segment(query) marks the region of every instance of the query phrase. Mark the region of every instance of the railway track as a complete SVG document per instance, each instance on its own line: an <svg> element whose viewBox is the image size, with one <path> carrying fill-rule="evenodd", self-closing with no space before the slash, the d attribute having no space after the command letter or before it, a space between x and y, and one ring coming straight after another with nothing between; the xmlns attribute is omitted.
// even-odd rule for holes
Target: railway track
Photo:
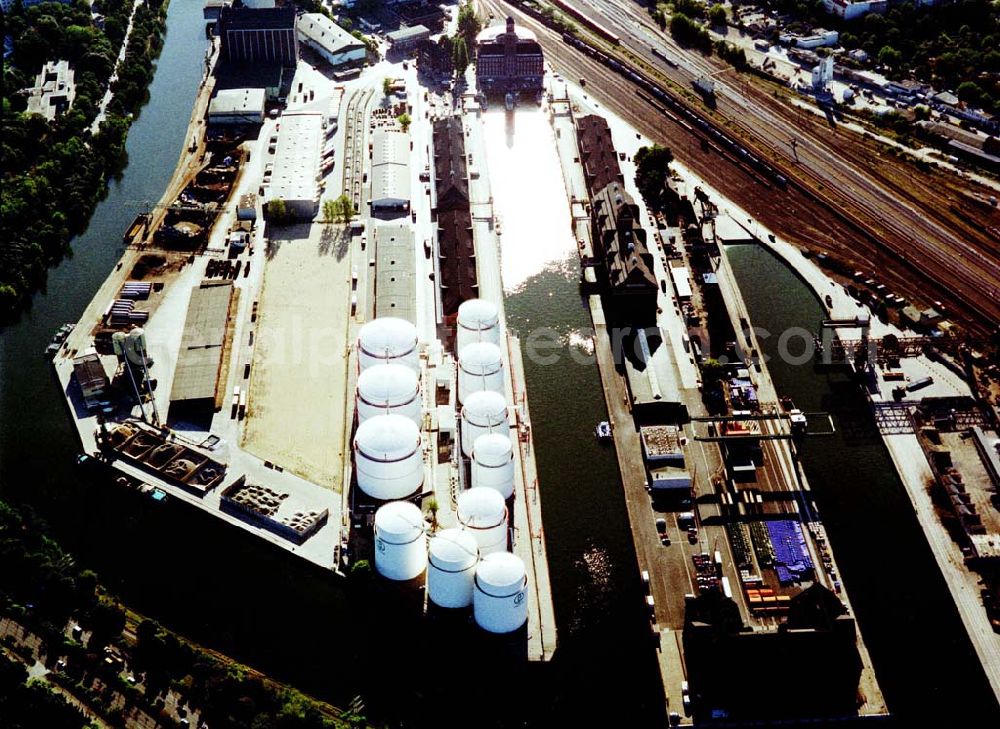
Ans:
<svg viewBox="0 0 1000 729"><path fill-rule="evenodd" d="M691 120L691 112L662 79L656 55L650 48L640 64L613 69L565 43L559 34L513 7L515 14L540 37L552 66L571 78L586 72L592 89L616 91L603 100L631 124L656 141L670 145L680 159L726 195L786 237L812 248L823 248L848 265L870 272L902 294L921 301L944 301L973 334L983 336L992 331L1000 319L1000 269L992 255L999 247L987 238L988 226L976 231L969 222L925 204L921 197L876 168L863 174L846 163L806 165L790 163L786 151L739 118L726 120L740 135L705 113L694 115L729 140L720 144ZM623 81L643 90L655 85L668 94L667 102L684 108L677 112L645 95L645 105L627 104L620 92ZM732 167L736 167L757 185L731 185L726 178ZM849 158L856 165L856 154L870 154L876 145L851 138L846 144L860 147ZM817 160L831 154L806 137L807 153ZM484 0L498 14L511 10L496 0ZM929 181L914 181L912 186L926 194L925 185L938 183L937 176ZM789 189L780 191L776 175L784 175ZM639 48L627 48L632 56L642 55ZM723 156L728 164L719 166L716 156ZM622 33L623 46L633 43ZM783 118L783 126L799 121ZM673 123L664 126L663 117Z"/></svg>

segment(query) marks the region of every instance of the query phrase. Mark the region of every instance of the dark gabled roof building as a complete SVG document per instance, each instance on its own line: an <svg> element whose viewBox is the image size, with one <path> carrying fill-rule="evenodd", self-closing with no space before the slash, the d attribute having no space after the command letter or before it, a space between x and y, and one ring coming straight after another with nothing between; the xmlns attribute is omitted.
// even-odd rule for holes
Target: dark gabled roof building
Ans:
<svg viewBox="0 0 1000 729"><path fill-rule="evenodd" d="M610 293L617 297L628 297L628 308L637 313L655 312L658 284L653 269L653 255L647 246L646 233L639 221L640 211L622 184L613 181L592 197L592 228L595 251L605 270Z"/></svg>
<svg viewBox="0 0 1000 729"><path fill-rule="evenodd" d="M521 28L515 28L514 18L508 17L505 26L492 26L482 31L477 38L476 78L479 90L487 94L526 91L541 92L544 73L544 61L542 49L531 31Z"/></svg>
<svg viewBox="0 0 1000 729"><path fill-rule="evenodd" d="M232 63L278 63L284 66L296 66L298 59L297 16L294 6L288 5L283 7L265 8L225 7L221 9L217 26L217 33L221 42L221 58Z"/></svg>
<svg viewBox="0 0 1000 729"><path fill-rule="evenodd" d="M618 161L609 126L603 117L596 115L580 116L576 121L576 131L581 163L584 169L585 179L589 192L594 195L609 184L616 182L622 184L624 180Z"/></svg>
<svg viewBox="0 0 1000 729"><path fill-rule="evenodd" d="M455 317L461 302L478 297L478 282L470 203L462 121L458 116L434 121L433 132L435 198L435 209L437 224L437 244L443 317L447 319Z"/></svg>

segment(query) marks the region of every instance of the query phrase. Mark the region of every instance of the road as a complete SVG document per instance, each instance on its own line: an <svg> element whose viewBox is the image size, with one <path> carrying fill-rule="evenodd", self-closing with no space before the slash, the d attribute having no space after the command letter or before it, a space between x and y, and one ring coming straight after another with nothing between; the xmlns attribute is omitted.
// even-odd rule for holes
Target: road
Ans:
<svg viewBox="0 0 1000 729"><path fill-rule="evenodd" d="M500 0L481 0L497 17L508 13L537 34L552 68L570 78L587 77L588 91L653 140L669 146L685 165L763 222L800 245L831 253L850 267L866 271L894 291L924 305L939 301L975 334L984 335L1000 320L1000 241L992 239L986 227L1000 223L1000 212L971 211L961 181L942 174L916 174L916 170L891 158L874 144L778 101L759 79L740 76L738 84L717 73L724 66L678 47L658 31L641 10L603 0L598 5L604 15L574 0L581 10L618 33L641 71L671 79L675 89L689 89L693 76L713 74L720 94L716 113L703 108L697 110L739 142L788 173L793 183L786 192L773 187L738 161L714 149L706 153L688 126L664 121L664 114L628 93L637 91L631 83L563 42L558 34ZM652 54L654 44L663 53L677 59L678 68L672 68Z"/></svg>

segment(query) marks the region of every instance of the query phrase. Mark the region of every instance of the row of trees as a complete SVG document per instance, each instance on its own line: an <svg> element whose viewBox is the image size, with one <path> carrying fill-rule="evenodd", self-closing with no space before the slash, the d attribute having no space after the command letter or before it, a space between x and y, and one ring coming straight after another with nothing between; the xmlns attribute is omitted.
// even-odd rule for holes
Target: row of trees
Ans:
<svg viewBox="0 0 1000 729"><path fill-rule="evenodd" d="M28 672L21 663L12 660L0 653L0 713L5 729L33 729L38 726L48 729L81 729L89 724L88 720L74 707L58 694L43 680L28 680Z"/></svg>
<svg viewBox="0 0 1000 729"><path fill-rule="evenodd" d="M200 707L202 718L214 727L241 727L297 729L344 729L366 725L358 702L342 715L287 687L267 679L234 662L216 656L182 640L153 621L144 620L137 625L134 644L125 639L126 615L122 606L101 587L95 573L78 567L73 559L46 535L47 525L29 509L17 510L0 500L0 613L10 614L43 637L47 644L69 653L72 673L82 673L81 661L88 664L88 670L98 670L102 663L101 647L115 643L128 658L131 671L144 675L143 692L132 694L136 700L149 700L167 688L177 688L191 704ZM0 658L0 724L4 727L79 727L72 714L60 712L61 696L50 697L47 687L25 683L24 676ZM63 629L71 618L92 634L85 649L64 639ZM10 721L25 715L26 707L36 707L35 720L20 724Z"/></svg>
<svg viewBox="0 0 1000 729"><path fill-rule="evenodd" d="M132 39L112 91L116 94L96 135L89 131L111 74L132 6L127 0L95 0L94 9L106 14L104 31L93 25L88 3L79 0L72 5L45 3L26 8L17 3L4 18L7 30L16 38L13 55L4 62L2 141L3 194L0 205L0 321L9 319L45 279L46 269L68 252L70 239L84 230L98 201L106 192L106 180L119 173L126 163L125 140L130 123L145 101L154 61L161 49L166 10L162 0L149 0L136 11ZM18 90L31 84L44 61L65 58L74 65L77 88L73 107L50 123L43 118L25 113L26 101Z"/></svg>

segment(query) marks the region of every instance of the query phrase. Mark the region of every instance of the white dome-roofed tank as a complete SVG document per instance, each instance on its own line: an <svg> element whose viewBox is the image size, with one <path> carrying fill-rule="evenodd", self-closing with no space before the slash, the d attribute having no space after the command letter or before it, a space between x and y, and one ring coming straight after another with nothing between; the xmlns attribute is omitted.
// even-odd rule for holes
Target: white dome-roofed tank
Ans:
<svg viewBox="0 0 1000 729"><path fill-rule="evenodd" d="M516 555L504 552L486 555L478 564L476 570L474 596L474 617L477 624L486 631L493 633L509 633L517 630L526 623L528 609L527 576L523 561Z"/></svg>
<svg viewBox="0 0 1000 729"><path fill-rule="evenodd" d="M442 530L430 539L428 550L429 560L427 575L427 584L428 598L437 605L444 608L461 608L471 606L473 599L475 568L479 555L478 546L473 535L460 529L453 528Z"/></svg>
<svg viewBox="0 0 1000 729"><path fill-rule="evenodd" d="M389 579L400 581L413 579L419 576L427 566L426 529L421 509L412 503L403 501L394 501L381 506L376 512L374 522L375 548L375 565L378 572Z"/></svg>
<svg viewBox="0 0 1000 729"><path fill-rule="evenodd" d="M355 467L358 485L364 493L373 498L388 501L407 497L419 489L423 482L424 472L420 432L415 423L402 415L390 414L373 416L358 426L354 441Z"/></svg>
<svg viewBox="0 0 1000 729"><path fill-rule="evenodd" d="M464 302L458 307L456 341L456 351L461 352L463 348L469 344L479 342L488 342L499 345L501 340L499 321L499 308L493 303L484 299L472 299Z"/></svg>
<svg viewBox="0 0 1000 729"><path fill-rule="evenodd" d="M504 497L498 491L491 488L478 487L469 489L458 496L457 503L457 517L461 528L471 533L475 538L481 554L486 555L494 552L507 550L508 513Z"/></svg>
<svg viewBox="0 0 1000 729"><path fill-rule="evenodd" d="M483 434L494 432L508 434L510 428L507 403L502 394L490 391L479 391L469 395L462 406L461 415L462 428L461 435L461 442L462 452L465 457L471 457L476 440Z"/></svg>
<svg viewBox="0 0 1000 729"><path fill-rule="evenodd" d="M358 351L359 365L362 372L372 365L390 363L402 364L419 370L418 334L415 326L409 321L393 317L379 317L365 324L360 330L358 340Z"/></svg>
<svg viewBox="0 0 1000 729"><path fill-rule="evenodd" d="M502 393L504 389L502 354L498 345L488 342L477 342L465 346L459 354L458 398L460 402L464 403L467 397L474 392L485 390Z"/></svg>
<svg viewBox="0 0 1000 729"><path fill-rule="evenodd" d="M471 471L471 482L473 487L485 487L498 491L505 500L512 496L514 489L515 470L512 441L507 434L495 433L488 433L478 437L474 442Z"/></svg>
<svg viewBox="0 0 1000 729"><path fill-rule="evenodd" d="M416 371L402 364L380 364L372 366L360 373L357 382L357 409L359 422L364 422L371 417L381 414L396 414L404 416L419 426L421 422L422 412L422 405L418 375Z"/></svg>

